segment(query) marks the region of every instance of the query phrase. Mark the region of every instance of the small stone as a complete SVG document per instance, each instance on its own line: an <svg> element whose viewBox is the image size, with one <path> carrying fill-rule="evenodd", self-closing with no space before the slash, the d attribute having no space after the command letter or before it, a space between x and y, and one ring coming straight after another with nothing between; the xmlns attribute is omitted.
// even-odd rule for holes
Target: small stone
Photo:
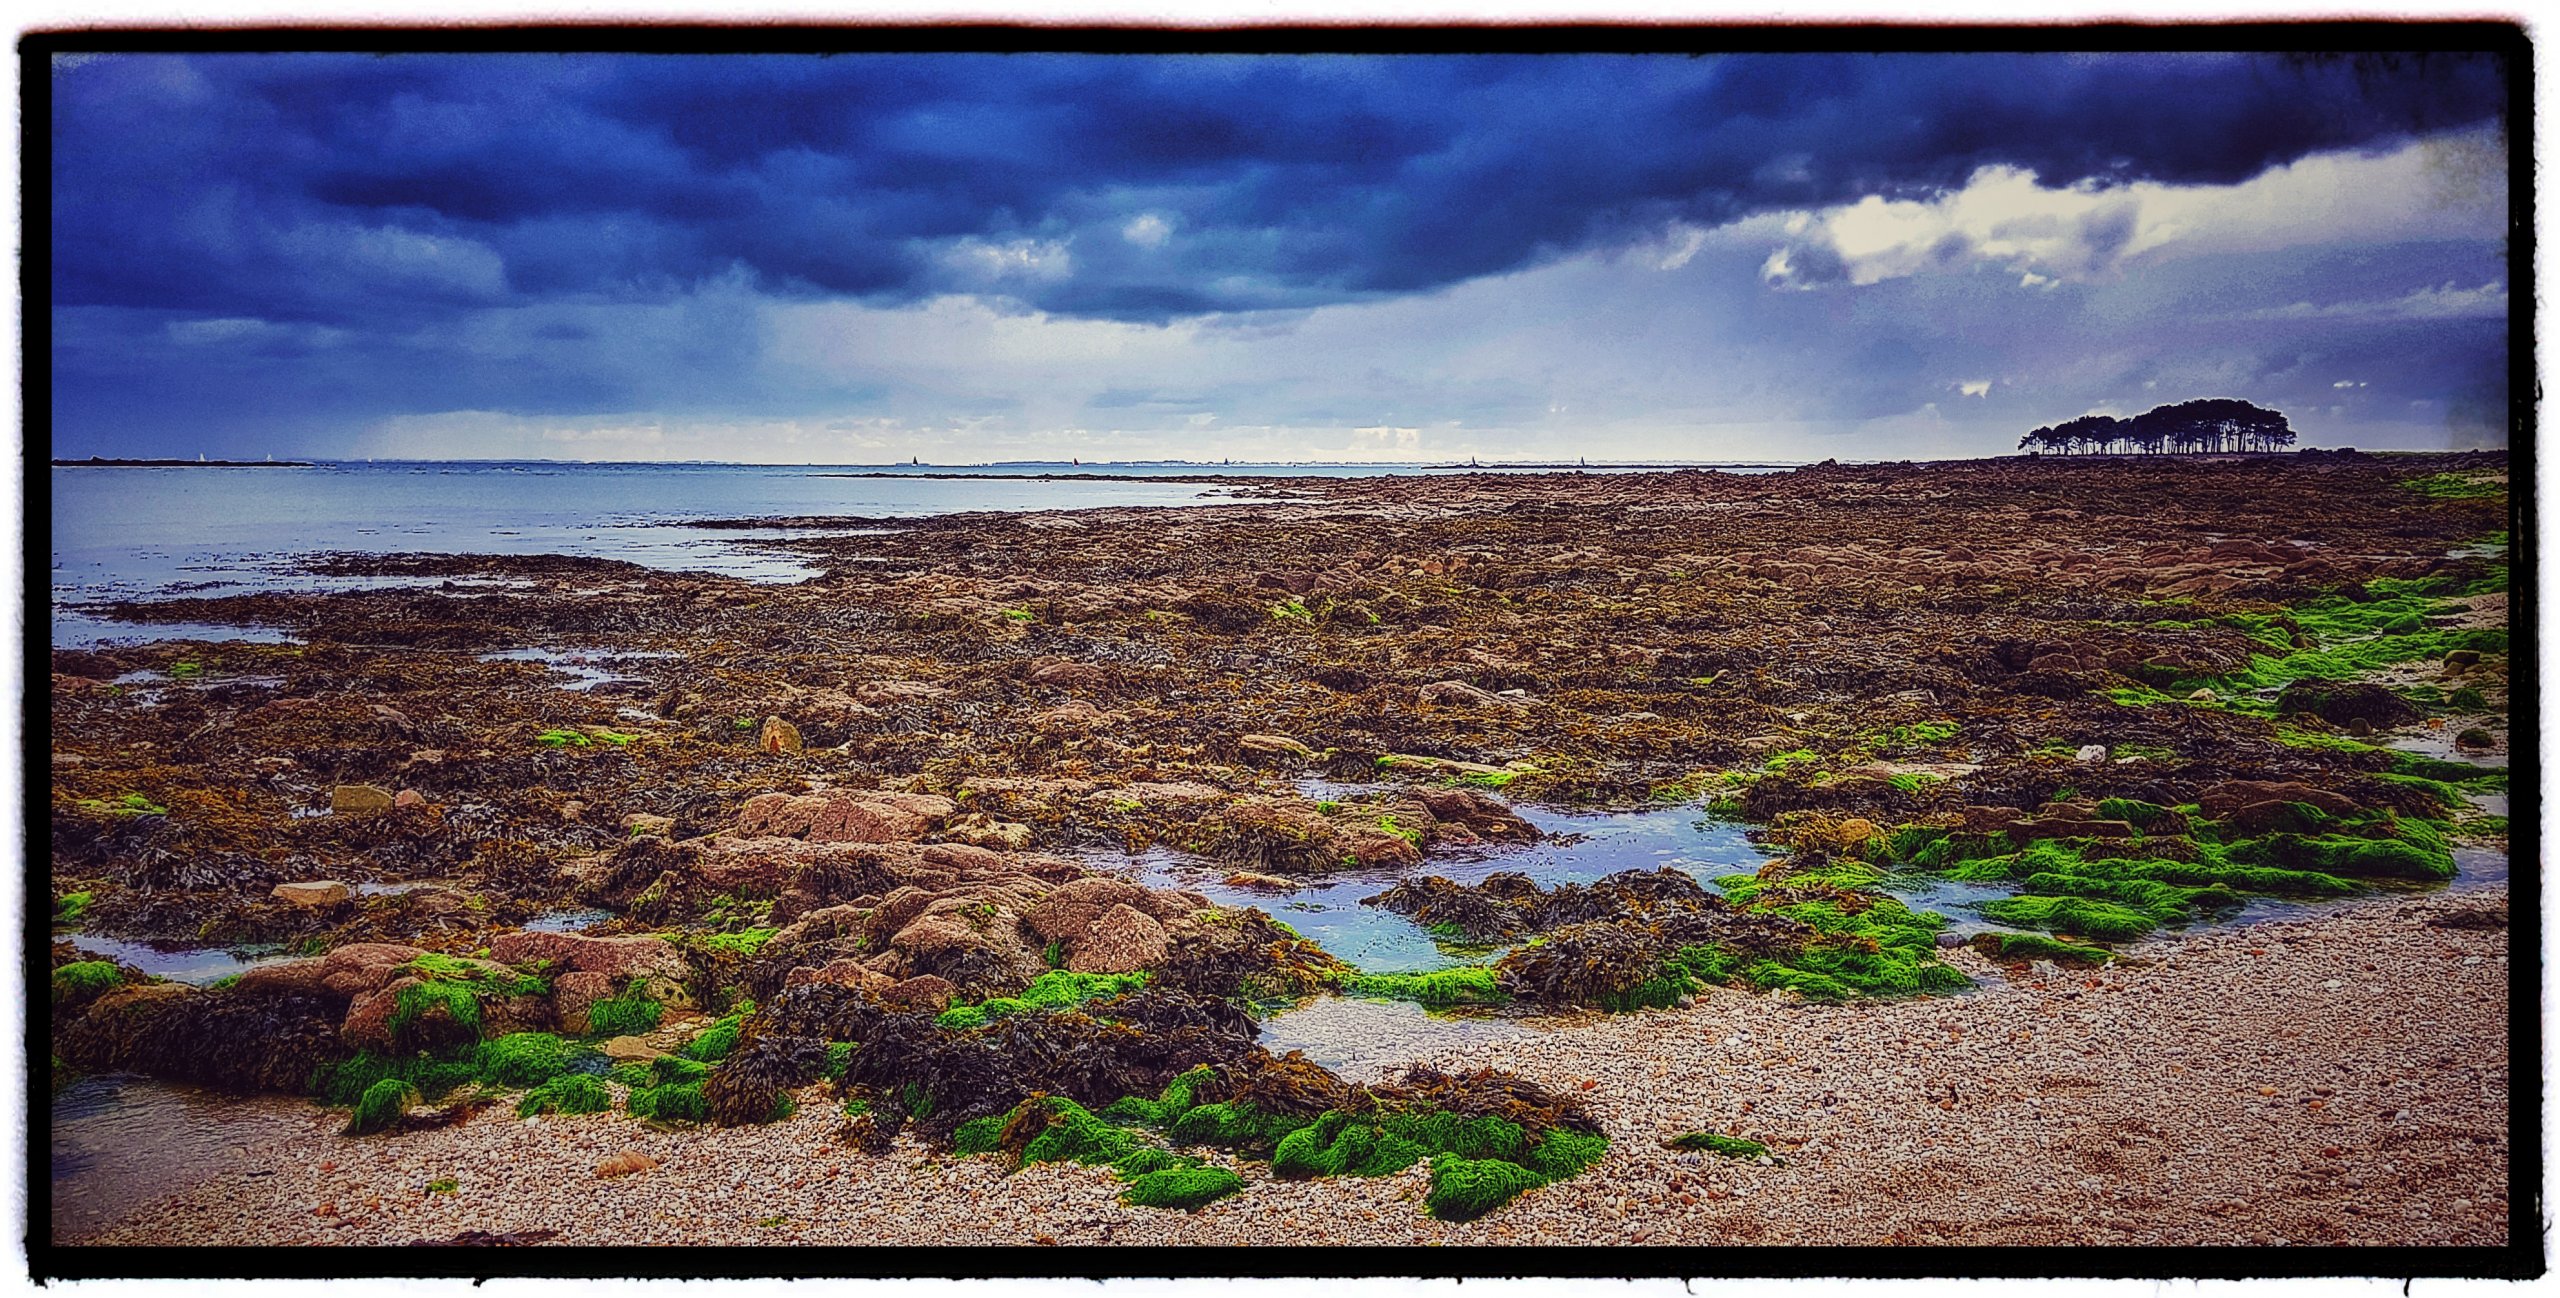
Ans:
<svg viewBox="0 0 2560 1298"><path fill-rule="evenodd" d="M393 805L398 808L417 808L426 805L425 796L413 789L402 789L394 796Z"/></svg>
<svg viewBox="0 0 2560 1298"><path fill-rule="evenodd" d="M599 1048L607 1058L620 1062L643 1061L664 1057L669 1053L651 1046L636 1035L624 1035L608 1039Z"/></svg>
<svg viewBox="0 0 2560 1298"><path fill-rule="evenodd" d="M336 905L349 899L352 894L348 884L334 880L278 884L272 889L271 896L301 907L316 908Z"/></svg>
<svg viewBox="0 0 2560 1298"><path fill-rule="evenodd" d="M396 800L392 791L374 785L356 784L334 786L331 797L331 812L340 815L371 815L390 809Z"/></svg>
<svg viewBox="0 0 2560 1298"><path fill-rule="evenodd" d="M676 822L672 817L636 812L627 815L619 822L621 827L634 837L671 837Z"/></svg>
<svg viewBox="0 0 2560 1298"><path fill-rule="evenodd" d="M600 1178L615 1178L652 1170L658 1166L657 1161L635 1150L625 1150L604 1160L597 1165L594 1174Z"/></svg>
<svg viewBox="0 0 2560 1298"><path fill-rule="evenodd" d="M2107 749L2105 745L2093 744L2081 746L2077 751L2075 760L2085 763L2104 762L2107 757Z"/></svg>
<svg viewBox="0 0 2560 1298"><path fill-rule="evenodd" d="M805 744L796 725L778 716L768 716L764 722L759 738L759 744L766 753L776 755L799 755L805 751Z"/></svg>

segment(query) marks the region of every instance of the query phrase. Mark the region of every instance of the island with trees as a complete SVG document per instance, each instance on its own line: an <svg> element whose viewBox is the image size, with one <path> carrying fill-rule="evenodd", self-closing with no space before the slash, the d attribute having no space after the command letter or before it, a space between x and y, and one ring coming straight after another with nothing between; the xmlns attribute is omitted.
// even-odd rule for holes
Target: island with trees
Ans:
<svg viewBox="0 0 2560 1298"><path fill-rule="evenodd" d="M2268 452L2290 447L2297 437L2283 413L2238 399L2210 398L2163 405L2129 419L2092 414L2033 430L2021 438L2019 448L2036 454L2218 454Z"/></svg>

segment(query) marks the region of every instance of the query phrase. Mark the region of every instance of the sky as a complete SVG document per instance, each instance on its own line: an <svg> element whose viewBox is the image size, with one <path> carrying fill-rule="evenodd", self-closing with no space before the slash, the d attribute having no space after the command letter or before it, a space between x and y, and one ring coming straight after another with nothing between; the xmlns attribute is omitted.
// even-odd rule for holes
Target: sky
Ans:
<svg viewBox="0 0 2560 1298"><path fill-rule="evenodd" d="M1007 460L1896 459L2009 453L2034 426L2200 397L2235 396L2285 411L2307 445L2418 449L2505 445L2508 352L2506 88L2496 63L2478 58L2025 54L1661 56L61 56L50 73L53 454L846 462Z"/></svg>

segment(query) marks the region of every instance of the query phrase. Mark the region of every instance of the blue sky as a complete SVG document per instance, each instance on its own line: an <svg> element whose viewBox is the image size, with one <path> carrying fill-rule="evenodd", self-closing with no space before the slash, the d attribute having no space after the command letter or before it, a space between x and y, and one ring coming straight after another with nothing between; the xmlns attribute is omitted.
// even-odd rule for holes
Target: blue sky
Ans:
<svg viewBox="0 0 2560 1298"><path fill-rule="evenodd" d="M1643 57L860 56L844 57L121 55L56 59L52 203L53 453L959 462L992 459L1894 458L2003 453L2034 425L2202 396L2240 396L2287 411L2309 445L2424 448L2503 444L2507 355L2505 88L2492 62L2454 57L2316 60L2191 54Z"/></svg>

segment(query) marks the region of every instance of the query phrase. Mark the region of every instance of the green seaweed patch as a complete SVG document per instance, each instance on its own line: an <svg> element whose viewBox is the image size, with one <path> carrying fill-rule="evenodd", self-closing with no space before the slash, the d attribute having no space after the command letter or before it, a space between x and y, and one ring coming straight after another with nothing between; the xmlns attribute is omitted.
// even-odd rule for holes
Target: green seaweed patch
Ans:
<svg viewBox="0 0 2560 1298"><path fill-rule="evenodd" d="M1447 1221L1466 1221L1481 1217L1546 1182L1538 1174L1515 1163L1497 1159L1467 1159L1444 1153L1433 1158L1426 1207L1433 1216Z"/></svg>
<svg viewBox="0 0 2560 1298"><path fill-rule="evenodd" d="M645 1033L658 1026L664 1016L664 1006L649 995L643 987L635 983L613 997L593 1002L588 1010L589 1036L608 1037Z"/></svg>
<svg viewBox="0 0 2560 1298"><path fill-rule="evenodd" d="M73 803L78 809L88 814L106 816L123 816L168 815L168 808L139 793L128 793L114 799L82 798Z"/></svg>
<svg viewBox="0 0 2560 1298"><path fill-rule="evenodd" d="M708 1109L701 1081L669 1083L631 1091L625 1102L626 1111L635 1118L665 1123L701 1122L707 1119Z"/></svg>
<svg viewBox="0 0 2560 1298"><path fill-rule="evenodd" d="M505 1035L482 1043L477 1052L476 1067L481 1079L492 1084L509 1087L537 1087L558 1077L568 1067L569 1047L561 1038L550 1033L524 1032Z"/></svg>
<svg viewBox="0 0 2560 1298"><path fill-rule="evenodd" d="M2134 940L2156 929L2160 922L2147 913L2108 901L2076 896L2019 895L1982 904L1981 913L1995 922L2020 927L2045 929L2113 942Z"/></svg>
<svg viewBox="0 0 2560 1298"><path fill-rule="evenodd" d="M997 1020L1042 1009L1069 1009L1117 997L1144 988L1150 976L1144 971L1121 974L1081 973L1054 968L1035 979L1016 997L995 997L977 1004L952 1006L936 1018L937 1026L954 1030L975 1030Z"/></svg>
<svg viewBox="0 0 2560 1298"><path fill-rule="evenodd" d="M1193 1210L1242 1190L1245 1182L1237 1173L1224 1168L1200 1166L1196 1167L1174 1167L1148 1172L1135 1178L1121 1196L1123 1202L1135 1206L1182 1210Z"/></svg>
<svg viewBox="0 0 2560 1298"><path fill-rule="evenodd" d="M2103 947L2065 941L2035 933L1978 933L1971 943L1986 955L1999 961L2026 962L2041 959L2060 964L2099 965L2114 959L2115 953Z"/></svg>
<svg viewBox="0 0 2560 1298"><path fill-rule="evenodd" d="M538 975L502 969L490 970L480 963L444 954L429 953L418 956L398 971L430 982L456 984L483 998L502 998L546 995L552 990L549 981Z"/></svg>
<svg viewBox="0 0 2560 1298"><path fill-rule="evenodd" d="M1725 1157L1747 1160L1768 1156L1769 1150L1765 1144L1744 1138L1705 1131L1691 1131L1673 1137L1663 1143L1669 1148L1686 1151L1711 1152Z"/></svg>
<svg viewBox="0 0 2560 1298"><path fill-rule="evenodd" d="M569 1074L549 1079L528 1092L519 1102L516 1110L519 1117L530 1117L539 1114L584 1114L604 1112L612 1107L611 1093L601 1079L587 1074Z"/></svg>
<svg viewBox="0 0 2560 1298"><path fill-rule="evenodd" d="M404 1056L387 1056L366 1049L347 1059L316 1068L310 1082L311 1093L323 1103L335 1107L356 1105L365 1093L386 1081L400 1081L429 1100L438 1099L456 1088L479 1079L480 1071L475 1053L420 1053Z"/></svg>
<svg viewBox="0 0 2560 1298"><path fill-rule="evenodd" d="M122 972L112 961L80 961L56 967L51 973L51 1004L60 1006L70 1002L85 1001L116 987L125 982Z"/></svg>
<svg viewBox="0 0 2560 1298"><path fill-rule="evenodd" d="M2403 480L2401 486L2420 495L2437 500L2474 499L2502 496L2508 491L2507 484L2493 479L2477 477L2462 473L2446 472Z"/></svg>
<svg viewBox="0 0 2560 1298"><path fill-rule="evenodd" d="M1465 1004L1496 1005L1508 1003L1512 998L1497 985L1493 969L1482 966L1469 966L1423 973L1362 973L1354 976L1343 986L1346 993L1357 996L1418 1002L1430 1007Z"/></svg>
<svg viewBox="0 0 2560 1298"><path fill-rule="evenodd" d="M401 988L395 997L394 1008L385 1025L394 1042L406 1039L412 1029L432 1016L439 1015L475 1037L482 1030L483 1018L479 998L473 985L459 981L428 981Z"/></svg>
<svg viewBox="0 0 2560 1298"><path fill-rule="evenodd" d="M63 895L55 901L53 919L56 924L77 925L87 909L94 902L94 891L82 890Z"/></svg>
<svg viewBox="0 0 2560 1298"><path fill-rule="evenodd" d="M371 1135L399 1125L409 1110L424 1101L417 1088L402 1078L386 1078L366 1088L357 1100L343 1134L351 1136Z"/></svg>
<svg viewBox="0 0 2560 1298"><path fill-rule="evenodd" d="M541 732L534 737L534 742L544 746L556 748L567 746L585 747L592 746L592 740L582 731L555 728Z"/></svg>
<svg viewBox="0 0 2560 1298"><path fill-rule="evenodd" d="M756 1007L753 1001L743 1001L684 1045L679 1053L686 1059L710 1063L725 1059L734 1049L743 1024Z"/></svg>

